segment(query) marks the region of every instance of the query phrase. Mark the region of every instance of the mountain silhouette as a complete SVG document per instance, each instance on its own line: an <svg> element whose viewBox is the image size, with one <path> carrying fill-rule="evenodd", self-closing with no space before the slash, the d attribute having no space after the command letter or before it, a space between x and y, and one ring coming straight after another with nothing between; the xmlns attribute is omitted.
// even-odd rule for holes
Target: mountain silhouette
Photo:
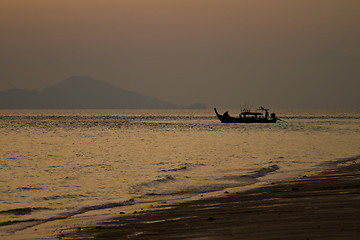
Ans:
<svg viewBox="0 0 360 240"><path fill-rule="evenodd" d="M86 76L73 76L68 78L56 85L47 87L41 91L16 89L11 89L0 93L0 108L13 109L94 109L168 109L205 108L204 104L199 103L189 106L183 106L163 101L158 99L122 89L105 82Z"/></svg>

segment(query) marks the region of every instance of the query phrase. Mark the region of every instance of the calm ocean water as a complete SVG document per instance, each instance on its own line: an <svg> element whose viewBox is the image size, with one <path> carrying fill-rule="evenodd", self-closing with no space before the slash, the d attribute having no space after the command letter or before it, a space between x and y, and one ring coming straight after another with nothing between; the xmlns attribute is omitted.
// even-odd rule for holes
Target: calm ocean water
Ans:
<svg viewBox="0 0 360 240"><path fill-rule="evenodd" d="M249 185L264 181L271 181L301 176L336 164L360 159L360 111L276 111L278 116L287 122L272 124L221 124L212 110L203 110L51 110L0 110L0 236L25 226L61 218L65 218L89 211L145 202L189 197L196 194L221 190L226 188ZM235 115L240 112L235 110L229 113Z"/></svg>

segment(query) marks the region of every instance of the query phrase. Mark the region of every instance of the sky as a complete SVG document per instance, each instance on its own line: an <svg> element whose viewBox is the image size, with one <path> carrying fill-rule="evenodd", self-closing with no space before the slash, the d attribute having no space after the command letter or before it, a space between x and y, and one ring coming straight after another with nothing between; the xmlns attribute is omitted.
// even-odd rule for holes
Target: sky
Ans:
<svg viewBox="0 0 360 240"><path fill-rule="evenodd" d="M351 108L360 109L360 0L101 0L64 0L60 1L38 0L0 0L0 91L12 88L39 89L56 84L72 75L87 75L110 83L118 87L179 104L205 103L209 107L233 108L266 106L272 108Z"/></svg>

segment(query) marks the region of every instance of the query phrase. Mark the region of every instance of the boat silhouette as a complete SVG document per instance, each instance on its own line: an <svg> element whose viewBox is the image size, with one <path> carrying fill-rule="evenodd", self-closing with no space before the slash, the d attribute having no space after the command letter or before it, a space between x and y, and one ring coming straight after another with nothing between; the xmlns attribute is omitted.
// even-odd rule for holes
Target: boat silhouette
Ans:
<svg viewBox="0 0 360 240"><path fill-rule="evenodd" d="M229 115L228 111L227 110L224 114L220 115L215 107L214 109L215 113L219 120L223 123L276 123L278 119L275 114L275 113L268 114L269 109L266 109L262 107L259 110L266 112L264 117L262 112L253 112L249 110L245 110L240 113L238 117L233 117Z"/></svg>

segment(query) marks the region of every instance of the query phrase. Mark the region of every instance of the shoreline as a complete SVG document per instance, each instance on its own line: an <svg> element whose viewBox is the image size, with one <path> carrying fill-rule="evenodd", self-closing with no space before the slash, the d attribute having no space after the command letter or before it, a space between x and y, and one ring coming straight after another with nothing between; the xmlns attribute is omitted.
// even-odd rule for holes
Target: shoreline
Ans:
<svg viewBox="0 0 360 240"><path fill-rule="evenodd" d="M121 214L121 216L134 214L135 213L148 211L149 212L156 211L160 209L167 209L171 204L171 206L191 201L196 201L201 199L223 197L228 192L241 192L270 184L266 182L257 182L257 183L229 188L211 192L201 193L187 197L176 198L141 202L134 202L133 204L121 205L116 207L112 207L86 211L86 212L74 214L68 217L55 217L52 219L43 221L39 220L32 223L23 222L18 225L3 226L3 233L8 233L4 235L0 235L1 239L8 240L48 239L61 239L63 235L68 233L80 228L84 229L84 226L96 226L111 219L115 218Z"/></svg>
<svg viewBox="0 0 360 240"><path fill-rule="evenodd" d="M360 199L360 163L357 157L350 161L339 162L337 167L319 172L313 172L306 176L282 180L275 182L268 181L249 186L238 187L210 193L201 194L185 199L178 199L167 201L150 202L86 212L68 218L45 222L8 235L4 239L99 239L290 239L332 239L356 239L360 232L360 207L358 203Z"/></svg>
<svg viewBox="0 0 360 240"><path fill-rule="evenodd" d="M92 226L85 226L57 235L61 239L87 239L91 238L100 239L315 239L357 239L360 234L360 163L355 163L350 165L342 166L313 176L281 182L248 190L241 192L231 193L221 196L170 204L164 204L155 209L136 212L107 220Z"/></svg>

